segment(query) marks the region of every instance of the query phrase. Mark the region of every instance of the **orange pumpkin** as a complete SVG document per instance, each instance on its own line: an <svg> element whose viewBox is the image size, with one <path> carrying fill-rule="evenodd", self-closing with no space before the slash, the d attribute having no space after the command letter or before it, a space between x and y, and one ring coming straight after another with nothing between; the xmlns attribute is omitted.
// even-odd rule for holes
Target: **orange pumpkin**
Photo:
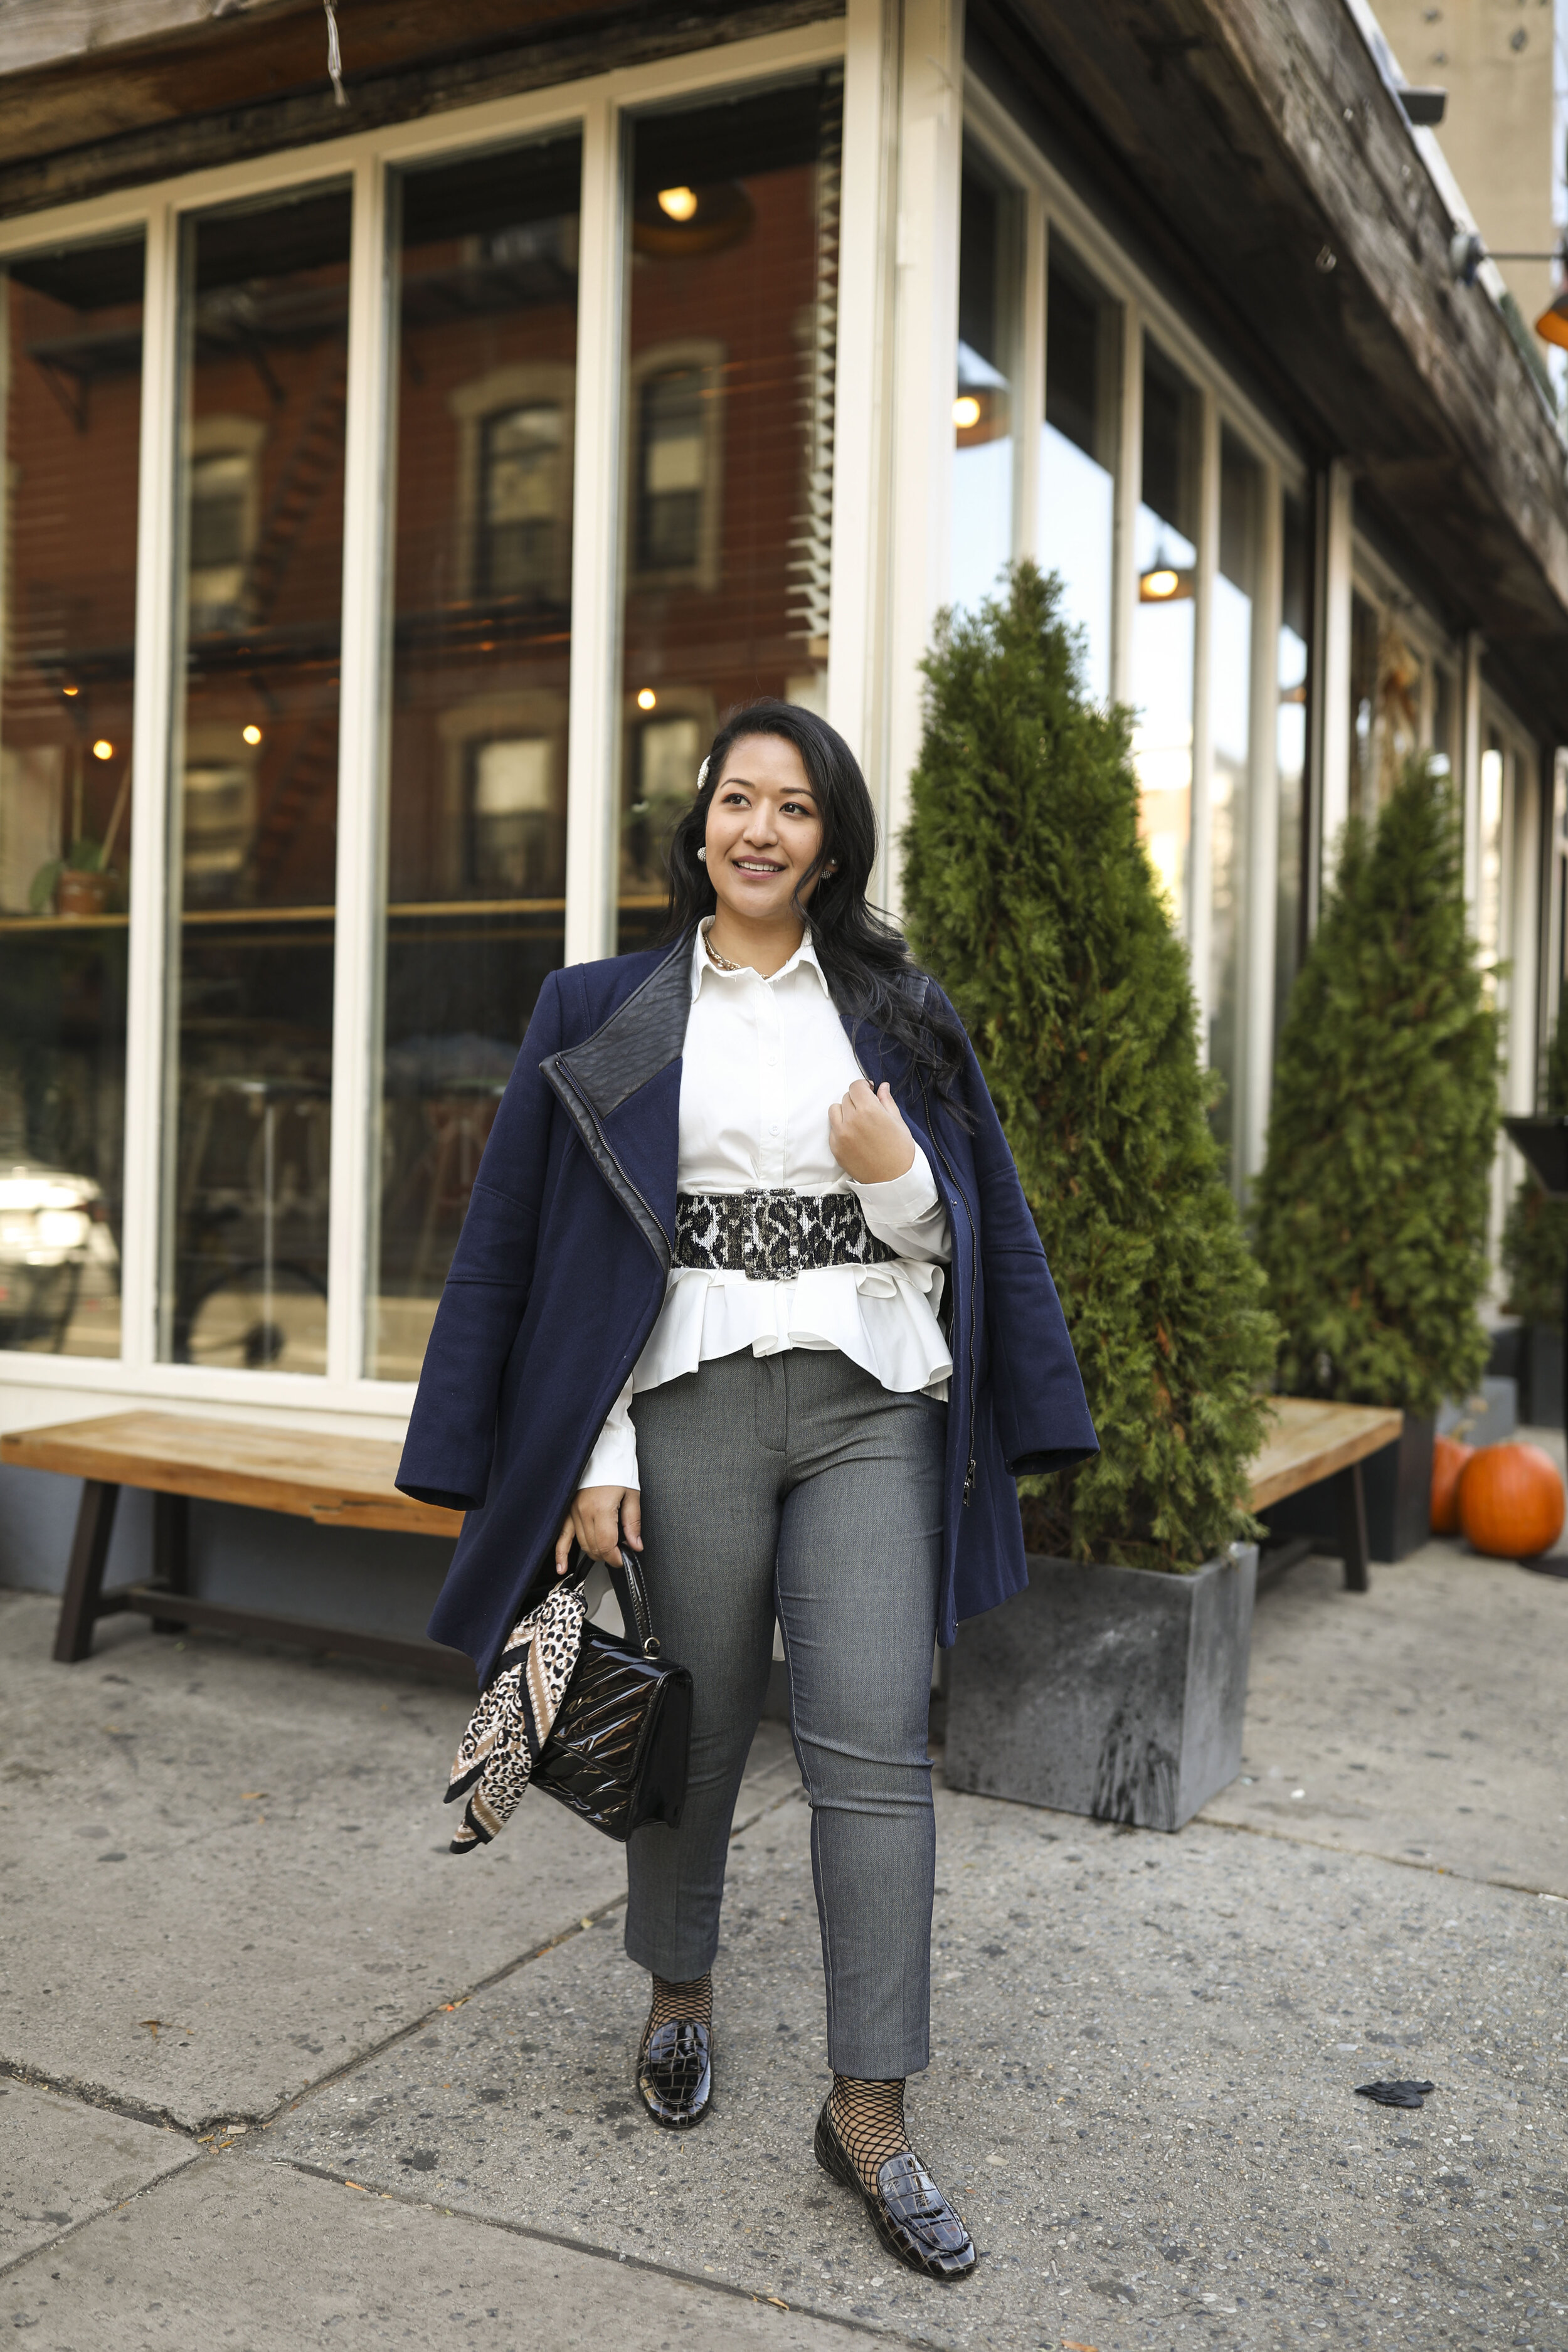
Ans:
<svg viewBox="0 0 1568 2352"><path fill-rule="evenodd" d="M1477 1449L1450 1436L1439 1435L1434 1441L1430 1512L1431 1531L1449 1537L1459 1533L1458 1486L1465 1468Z"/></svg>
<svg viewBox="0 0 1568 2352"><path fill-rule="evenodd" d="M1458 1513L1463 1532L1476 1550L1497 1558L1528 1559L1545 1551L1562 1531L1565 1515L1564 1480L1549 1456L1532 1445L1509 1442L1480 1447L1465 1465L1458 1484Z"/></svg>

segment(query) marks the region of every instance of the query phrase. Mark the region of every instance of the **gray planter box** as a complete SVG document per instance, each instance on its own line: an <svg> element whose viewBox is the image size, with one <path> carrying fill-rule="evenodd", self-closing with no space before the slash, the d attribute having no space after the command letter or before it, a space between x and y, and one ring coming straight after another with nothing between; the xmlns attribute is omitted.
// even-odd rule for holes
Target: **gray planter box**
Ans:
<svg viewBox="0 0 1568 2352"><path fill-rule="evenodd" d="M1239 1773L1258 1559L1257 1547L1242 1545L1188 1577L1030 1556L1028 1590L964 1626L950 1656L944 1774L948 1788L1174 1832Z"/></svg>

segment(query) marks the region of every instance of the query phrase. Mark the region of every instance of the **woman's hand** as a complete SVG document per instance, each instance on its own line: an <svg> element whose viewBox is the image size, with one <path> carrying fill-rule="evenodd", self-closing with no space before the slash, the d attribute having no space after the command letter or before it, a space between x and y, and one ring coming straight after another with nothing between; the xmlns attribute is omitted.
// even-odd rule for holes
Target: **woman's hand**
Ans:
<svg viewBox="0 0 1568 2352"><path fill-rule="evenodd" d="M841 1101L829 1108L830 1145L835 1157L854 1181L877 1184L903 1175L913 1166L916 1155L913 1139L885 1081L875 1094L863 1077L854 1083Z"/></svg>
<svg viewBox="0 0 1568 2352"><path fill-rule="evenodd" d="M580 1489L558 1535L555 1549L556 1573L565 1573L574 1539L591 1557L610 1565L617 1559L621 1541L640 1552L640 1491L614 1486L596 1486Z"/></svg>

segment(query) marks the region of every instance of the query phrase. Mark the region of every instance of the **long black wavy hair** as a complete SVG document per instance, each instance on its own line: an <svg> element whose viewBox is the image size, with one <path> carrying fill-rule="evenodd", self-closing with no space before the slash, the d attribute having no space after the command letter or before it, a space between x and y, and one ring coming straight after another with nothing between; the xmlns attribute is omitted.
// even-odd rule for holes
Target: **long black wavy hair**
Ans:
<svg viewBox="0 0 1568 2352"><path fill-rule="evenodd" d="M909 1053L918 1077L930 1082L967 1123L961 1101L966 1045L963 1031L942 998L924 985L925 979L895 926L868 904L866 893L877 851L877 826L871 798L858 763L843 738L819 716L798 705L764 698L733 710L712 740L695 802L677 824L668 847L670 888L665 936L670 942L689 935L717 906L716 892L698 853L704 844L709 810L732 746L746 737L771 736L794 744L807 772L823 825L822 845L805 879L817 878L807 908L795 900L795 910L809 925L814 947L840 1014L873 1026Z"/></svg>

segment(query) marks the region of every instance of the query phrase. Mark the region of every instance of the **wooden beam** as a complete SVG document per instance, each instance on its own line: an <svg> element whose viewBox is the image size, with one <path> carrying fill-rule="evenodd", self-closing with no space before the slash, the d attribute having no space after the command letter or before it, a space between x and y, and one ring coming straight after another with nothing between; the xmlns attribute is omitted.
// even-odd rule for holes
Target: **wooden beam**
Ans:
<svg viewBox="0 0 1568 2352"><path fill-rule="evenodd" d="M40 72L0 75L0 216L10 216L276 149L313 144L342 134L843 15L842 0L689 0L684 5L651 8L620 0L467 0L459 11L425 0L387 0L374 11L342 11L346 109L339 110L326 75L325 21L316 0L257 18L217 17L200 33L128 52L118 47Z"/></svg>

